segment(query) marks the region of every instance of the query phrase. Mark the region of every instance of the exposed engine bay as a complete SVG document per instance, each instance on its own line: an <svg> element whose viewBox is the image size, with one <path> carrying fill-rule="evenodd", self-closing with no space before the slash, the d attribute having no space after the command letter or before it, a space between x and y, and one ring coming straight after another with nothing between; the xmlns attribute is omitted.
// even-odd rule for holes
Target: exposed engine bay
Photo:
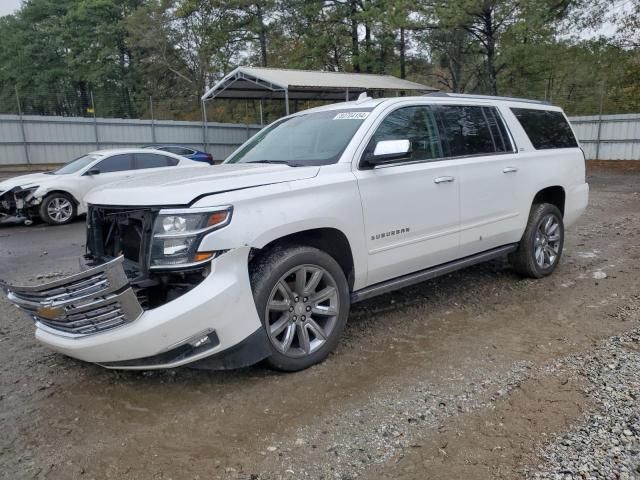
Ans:
<svg viewBox="0 0 640 480"><path fill-rule="evenodd" d="M38 215L38 209L43 199L33 195L38 187L22 187L18 186L6 191L0 191L0 224L7 223L23 223L30 226Z"/></svg>
<svg viewBox="0 0 640 480"><path fill-rule="evenodd" d="M97 266L120 256L124 257L124 269L141 306L146 310L158 307L184 294L199 284L211 272L209 264L178 271L164 270L166 271L150 269L151 246L154 224L160 209L156 207L112 207L90 206L87 217L87 247L85 261L88 267Z"/></svg>

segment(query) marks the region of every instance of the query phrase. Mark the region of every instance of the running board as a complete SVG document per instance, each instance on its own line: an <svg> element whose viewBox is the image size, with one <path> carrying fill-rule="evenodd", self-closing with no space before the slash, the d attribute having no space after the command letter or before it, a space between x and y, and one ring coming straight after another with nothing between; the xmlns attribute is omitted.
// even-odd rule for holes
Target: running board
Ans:
<svg viewBox="0 0 640 480"><path fill-rule="evenodd" d="M516 250L518 244L511 244L489 250L430 268L416 272L391 279L356 291L351 294L351 303L362 301L376 296L419 283L480 263L502 257Z"/></svg>

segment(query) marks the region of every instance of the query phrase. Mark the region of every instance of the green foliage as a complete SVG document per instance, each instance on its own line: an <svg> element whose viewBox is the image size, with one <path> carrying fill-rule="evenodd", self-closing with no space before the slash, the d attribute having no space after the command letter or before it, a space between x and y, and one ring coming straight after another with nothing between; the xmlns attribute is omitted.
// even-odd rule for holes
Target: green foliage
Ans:
<svg viewBox="0 0 640 480"><path fill-rule="evenodd" d="M200 119L200 97L203 91L239 64L276 67L393 74L451 91L511 95L551 100L575 114L598 113L601 102L606 113L636 111L640 108L640 63L637 34L640 23L640 0L625 2L624 12L612 12L609 0L311 0L26 0L18 13L0 19L0 112L17 112L16 89L23 112L35 114L78 115L96 115L122 117L150 117L152 108L155 118ZM218 121L256 122L259 117L257 102L218 102L210 108L209 117ZM615 32L606 39L586 39L579 36L582 28L596 29L605 21L615 25ZM283 113L281 102L265 102L263 112L269 121ZM297 109L311 106L302 102Z"/></svg>

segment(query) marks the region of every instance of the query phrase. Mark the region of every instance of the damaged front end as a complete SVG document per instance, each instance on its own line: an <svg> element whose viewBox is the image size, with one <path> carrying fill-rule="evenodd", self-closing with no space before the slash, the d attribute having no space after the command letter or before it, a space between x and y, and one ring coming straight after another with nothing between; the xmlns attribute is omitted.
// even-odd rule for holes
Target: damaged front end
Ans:
<svg viewBox="0 0 640 480"><path fill-rule="evenodd" d="M154 232L161 209L157 207L114 207L90 206L87 218L87 250L84 260L88 267L100 265L119 257L123 258L122 267L141 306L146 310L158 307L179 297L201 283L211 271L210 261L182 266L168 266L164 268L155 265L153 259L154 246L156 242Z"/></svg>
<svg viewBox="0 0 640 480"><path fill-rule="evenodd" d="M42 199L34 195L39 186L34 186L24 187L18 186L6 191L0 191L0 224L21 223L29 225L33 222L33 218L38 215L38 209Z"/></svg>

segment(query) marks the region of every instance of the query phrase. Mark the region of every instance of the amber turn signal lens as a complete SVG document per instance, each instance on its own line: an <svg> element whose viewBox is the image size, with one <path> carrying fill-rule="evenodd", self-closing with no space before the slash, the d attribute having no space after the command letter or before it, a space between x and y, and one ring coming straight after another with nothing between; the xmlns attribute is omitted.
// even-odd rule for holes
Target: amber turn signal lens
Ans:
<svg viewBox="0 0 640 480"><path fill-rule="evenodd" d="M229 213L225 211L223 212L218 212L212 213L209 217L207 224L207 226L214 226L222 223L226 221L228 214Z"/></svg>
<svg viewBox="0 0 640 480"><path fill-rule="evenodd" d="M213 257L215 252L197 252L195 255L194 260L195 262L199 262L207 260L212 258Z"/></svg>

